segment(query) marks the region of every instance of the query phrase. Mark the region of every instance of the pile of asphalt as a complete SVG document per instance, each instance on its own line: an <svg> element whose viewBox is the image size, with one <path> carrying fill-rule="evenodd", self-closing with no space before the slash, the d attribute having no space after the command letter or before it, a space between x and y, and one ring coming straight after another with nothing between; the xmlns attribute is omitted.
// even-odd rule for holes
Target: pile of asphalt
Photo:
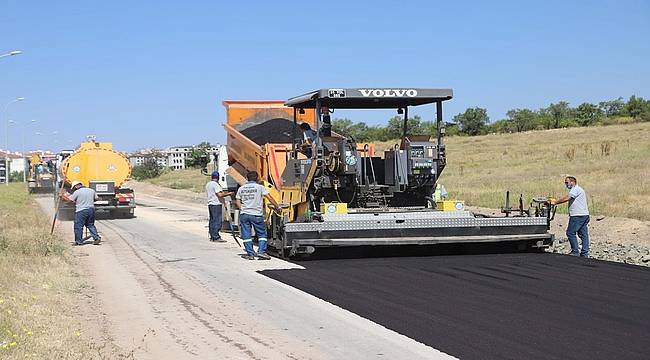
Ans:
<svg viewBox="0 0 650 360"><path fill-rule="evenodd" d="M244 135L259 145L262 145L270 143L285 144L292 144L292 136L294 129L293 121L281 118L274 118L246 128L239 131ZM296 129L298 137L301 133Z"/></svg>
<svg viewBox="0 0 650 360"><path fill-rule="evenodd" d="M650 359L650 269L632 265L544 253L520 254L502 254L324 260L300 262L307 270L266 270L262 274L304 291L430 346L462 359Z"/></svg>

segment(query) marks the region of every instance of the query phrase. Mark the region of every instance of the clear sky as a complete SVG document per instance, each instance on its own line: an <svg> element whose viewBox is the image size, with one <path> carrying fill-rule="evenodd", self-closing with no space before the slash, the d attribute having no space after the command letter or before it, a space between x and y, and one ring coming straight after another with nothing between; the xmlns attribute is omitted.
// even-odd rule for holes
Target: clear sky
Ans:
<svg viewBox="0 0 650 360"><path fill-rule="evenodd" d="M284 99L323 87L453 87L456 96L445 107L446 120L470 106L486 107L492 120L503 118L508 109L520 107L538 108L563 99L574 105L634 95L650 98L650 1L293 1L39 1L1 0L0 5L0 53L21 49L25 54L0 59L0 149L5 147L5 125L8 118L18 122L10 128L10 148L17 150L21 147L21 132L25 130L27 148L74 148L88 133L114 143L119 150L133 150L144 147L224 141L222 99ZM352 118L373 124L386 122L386 113L364 113ZM10 105L6 114L4 105L19 96L27 100ZM421 113L429 120L434 114L428 110Z"/></svg>

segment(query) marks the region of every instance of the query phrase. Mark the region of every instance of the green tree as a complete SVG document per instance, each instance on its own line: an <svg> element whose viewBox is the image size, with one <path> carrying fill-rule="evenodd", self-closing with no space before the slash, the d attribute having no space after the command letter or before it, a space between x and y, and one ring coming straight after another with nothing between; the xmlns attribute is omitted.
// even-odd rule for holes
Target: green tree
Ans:
<svg viewBox="0 0 650 360"><path fill-rule="evenodd" d="M436 121L422 121L420 125L420 131L422 135L428 135L432 137L436 136L437 134L437 128ZM445 130L445 134L448 135L455 135L457 134L449 134L447 127ZM453 129L452 128L452 133L453 133Z"/></svg>
<svg viewBox="0 0 650 360"><path fill-rule="evenodd" d="M573 117L573 110L567 101L561 101L556 104L552 103L546 108L540 111L540 114L548 116L550 123L548 128L557 128L561 127L562 122ZM542 118L542 123L544 120Z"/></svg>
<svg viewBox="0 0 650 360"><path fill-rule="evenodd" d="M368 125L365 122L353 123L351 119L343 118L341 119L336 119L332 121L332 130L337 133L344 136L349 137L353 139L358 142L364 142L368 141L375 140L370 138L371 134L370 134Z"/></svg>
<svg viewBox="0 0 650 360"><path fill-rule="evenodd" d="M458 125L461 132L470 136L479 135L485 133L486 127L489 121L489 118L487 114L487 110L483 108L475 107L466 109L465 112L458 114L454 116L453 121Z"/></svg>
<svg viewBox="0 0 650 360"><path fill-rule="evenodd" d="M445 125L445 136L456 136L461 134L459 129L458 124L451 122L446 122ZM433 124L434 130L431 132L432 136L434 135L436 130L435 129L435 122L433 122Z"/></svg>
<svg viewBox="0 0 650 360"><path fill-rule="evenodd" d="M22 182L23 180L23 171L13 171L15 172L10 172L9 181L10 182Z"/></svg>
<svg viewBox="0 0 650 360"><path fill-rule="evenodd" d="M141 165L133 166L132 171L131 177L137 180L141 180L153 178L160 176L163 170L163 169L157 162L153 157L152 159L148 159Z"/></svg>
<svg viewBox="0 0 650 360"><path fill-rule="evenodd" d="M598 107L602 112L604 116L609 117L621 115L622 112L625 106L625 103L622 97L618 97L617 99L608 101L603 101L599 103Z"/></svg>
<svg viewBox="0 0 650 360"><path fill-rule="evenodd" d="M390 118L386 129L387 140L401 138L403 133L403 117L399 116L395 116ZM407 135L419 135L423 133L421 126L421 116L417 115L412 118L409 118L407 124Z"/></svg>
<svg viewBox="0 0 650 360"><path fill-rule="evenodd" d="M360 122L354 124L350 126L348 130L349 136L350 136L355 140L359 142L363 142L370 141L368 129L368 125L364 122Z"/></svg>
<svg viewBox="0 0 650 360"><path fill-rule="evenodd" d="M603 116L602 111L596 105L586 102L579 105L576 109L576 117L578 121L581 126L589 126L594 124Z"/></svg>
<svg viewBox="0 0 650 360"><path fill-rule="evenodd" d="M540 108L537 112L537 120L539 124L542 128L547 129L552 129L554 126L555 121L554 120L548 108Z"/></svg>
<svg viewBox="0 0 650 360"><path fill-rule="evenodd" d="M650 101L644 99L633 95L629 99L624 108L624 112L628 115L634 118L635 120L650 121Z"/></svg>
<svg viewBox="0 0 650 360"><path fill-rule="evenodd" d="M515 131L516 131L512 126L512 125L508 119L500 119L488 125L487 130L488 133L511 133Z"/></svg>
<svg viewBox="0 0 650 360"><path fill-rule="evenodd" d="M352 120L351 120L347 118L335 118L332 122L332 131L342 135L346 135L349 129L353 124Z"/></svg>
<svg viewBox="0 0 650 360"><path fill-rule="evenodd" d="M209 161L209 149L213 146L208 142L204 141L192 148L191 152L187 156L185 162L186 167L193 168L204 168Z"/></svg>
<svg viewBox="0 0 650 360"><path fill-rule="evenodd" d="M508 121L511 129L517 132L532 130L536 128L538 124L538 115L533 111L529 109L515 109L507 111Z"/></svg>
<svg viewBox="0 0 650 360"><path fill-rule="evenodd" d="M386 127L378 126L370 126L367 130L367 140L365 141L385 141L390 140L395 138L390 136L388 132Z"/></svg>

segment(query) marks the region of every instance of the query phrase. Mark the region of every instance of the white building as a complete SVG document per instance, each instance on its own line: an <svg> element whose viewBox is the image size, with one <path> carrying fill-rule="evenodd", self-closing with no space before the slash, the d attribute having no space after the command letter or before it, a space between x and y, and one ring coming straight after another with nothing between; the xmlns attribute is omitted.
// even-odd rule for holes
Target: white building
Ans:
<svg viewBox="0 0 650 360"><path fill-rule="evenodd" d="M161 167L168 167L168 159L167 155L165 151L154 149L149 150L143 150L133 153L129 154L129 160L132 166L142 165L150 161L154 161Z"/></svg>
<svg viewBox="0 0 650 360"><path fill-rule="evenodd" d="M15 153L5 151L0 149L0 157L4 160L8 158L8 169L4 168L4 166L0 166L4 169L0 169L1 177L2 177L1 181L3 182L7 181L5 177L7 173L6 170L10 174L18 173L24 171L27 166L27 159L23 158L22 153L15 152Z"/></svg>
<svg viewBox="0 0 650 360"><path fill-rule="evenodd" d="M185 169L185 162L187 157L191 152L194 146L174 146L176 147L171 147L167 149L168 165L171 169L177 170L181 169Z"/></svg>
<svg viewBox="0 0 650 360"><path fill-rule="evenodd" d="M168 165L171 169L177 170L186 168L186 159L196 147L192 146L175 146L167 149ZM214 154L218 153L219 149L219 145L216 145L206 149L210 155L210 161L213 161L214 157Z"/></svg>

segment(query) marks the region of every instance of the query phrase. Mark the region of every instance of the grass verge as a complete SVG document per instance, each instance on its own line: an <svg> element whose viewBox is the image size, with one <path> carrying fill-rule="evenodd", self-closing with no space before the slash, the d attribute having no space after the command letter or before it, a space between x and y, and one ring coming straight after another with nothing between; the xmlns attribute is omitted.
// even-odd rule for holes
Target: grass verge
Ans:
<svg viewBox="0 0 650 360"><path fill-rule="evenodd" d="M183 169L179 170L169 171L164 173L158 177L144 180L145 181L157 185L174 189L181 189L188 190L199 193L203 192L206 184L209 180L209 178L201 173L200 169Z"/></svg>
<svg viewBox="0 0 650 360"><path fill-rule="evenodd" d="M98 358L92 354L94 346L83 338L78 321L74 315L76 303L74 293L81 290L83 283L72 267L70 259L66 257L64 243L55 235L49 235L49 221L25 190L24 184L0 185L0 359L81 359Z"/></svg>

